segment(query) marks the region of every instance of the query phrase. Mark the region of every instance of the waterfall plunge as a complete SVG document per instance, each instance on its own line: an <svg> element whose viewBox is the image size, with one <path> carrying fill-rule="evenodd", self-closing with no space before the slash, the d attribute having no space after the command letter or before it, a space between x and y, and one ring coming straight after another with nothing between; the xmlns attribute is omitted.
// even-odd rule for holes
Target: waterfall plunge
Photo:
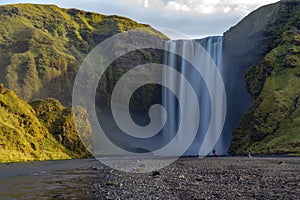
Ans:
<svg viewBox="0 0 300 200"><path fill-rule="evenodd" d="M211 131L211 124L223 123L220 117L221 113L213 113L218 110L212 110L212 105L219 108L219 110L225 110L222 108L226 107L226 101L220 106L220 102L215 106L216 102L210 98L210 94L204 78L197 72L191 63L190 60L200 64L204 71L204 75L208 78L213 85L214 90L217 94L218 98L224 98L226 94L223 94L216 79L217 75L215 71L210 69L217 67L221 75L223 71L222 47L223 37L209 37L197 41L203 48L203 49L192 40L187 40L169 41L166 43L165 64L176 70L186 78L192 86L198 98L198 104L190 106L189 97L185 95L185 87L182 79L177 80L171 77L168 77L166 73L163 73L163 80L172 84L176 85L179 91L179 97L176 98L168 89L164 88L162 94L162 105L166 108L168 115L166 125L163 130L164 139L169 140L174 137L180 125L182 112L187 112L185 116L189 116L189 123L193 126L199 124L197 134L190 148L186 151L185 155L198 155L201 148L213 148L208 150L216 149L221 154L225 154L228 147L223 143L224 138L221 134L221 137L214 135L217 130ZM192 108L200 107L200 121L195 121L193 110ZM207 145L207 134L216 141L213 146ZM208 59L203 56L204 49L206 52L211 58ZM178 98L180 98L184 105L179 105L179 101ZM183 59L177 55L182 55L188 59ZM212 119L213 114L215 114L216 118ZM183 133L187 135L191 133ZM178 145L180 145L180 141L178 141ZM169 52L176 52L175 54Z"/></svg>

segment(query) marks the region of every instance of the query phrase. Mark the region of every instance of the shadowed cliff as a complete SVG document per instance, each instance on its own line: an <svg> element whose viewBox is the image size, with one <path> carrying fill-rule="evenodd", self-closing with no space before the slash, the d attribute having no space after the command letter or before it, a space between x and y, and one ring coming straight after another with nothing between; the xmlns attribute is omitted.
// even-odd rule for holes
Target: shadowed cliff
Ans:
<svg viewBox="0 0 300 200"><path fill-rule="evenodd" d="M300 124L298 123L299 97L300 93L299 88L299 74L300 66L299 57L300 1L280 1L280 2L260 8L252 13L238 24L225 33L224 51L226 66L226 71L230 73L231 69L238 68L241 69L234 79L227 81L232 81L232 85L239 83L233 89L231 98L237 98L231 106L246 111L239 125L234 132L230 152L233 153L243 154L248 153L249 150L254 153L264 154L269 153L300 153ZM246 89L252 96L246 96Z"/></svg>

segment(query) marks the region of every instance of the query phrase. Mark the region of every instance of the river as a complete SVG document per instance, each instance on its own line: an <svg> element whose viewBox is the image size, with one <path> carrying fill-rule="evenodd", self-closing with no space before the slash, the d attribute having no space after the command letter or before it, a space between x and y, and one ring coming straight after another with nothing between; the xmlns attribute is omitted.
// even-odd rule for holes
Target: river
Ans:
<svg viewBox="0 0 300 200"><path fill-rule="evenodd" d="M72 160L64 160L54 161L34 162L18 163L0 164L0 199L65 199L63 198L72 199L89 199L88 186L89 177L94 176L94 170L91 170L91 166L96 166L99 162L93 159L76 159Z"/></svg>

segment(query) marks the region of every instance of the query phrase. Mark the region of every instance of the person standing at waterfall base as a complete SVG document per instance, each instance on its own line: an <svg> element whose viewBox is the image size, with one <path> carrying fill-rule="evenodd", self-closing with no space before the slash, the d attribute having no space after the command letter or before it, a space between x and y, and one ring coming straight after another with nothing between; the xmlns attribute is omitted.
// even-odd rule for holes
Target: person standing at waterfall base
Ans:
<svg viewBox="0 0 300 200"><path fill-rule="evenodd" d="M213 155L214 157L218 157L218 155L214 149L213 151Z"/></svg>

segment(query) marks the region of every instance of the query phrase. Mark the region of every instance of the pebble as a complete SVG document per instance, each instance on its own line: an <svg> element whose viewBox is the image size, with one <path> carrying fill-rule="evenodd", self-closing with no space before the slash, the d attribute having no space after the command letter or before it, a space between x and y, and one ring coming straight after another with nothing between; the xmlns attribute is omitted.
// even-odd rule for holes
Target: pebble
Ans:
<svg viewBox="0 0 300 200"><path fill-rule="evenodd" d="M100 166L99 171L89 168L91 176L85 177L80 175L81 182L77 181L78 186L73 188L81 188L83 183L87 183L86 190L91 197L88 199L131 199L135 200L144 199L225 199L294 199L300 195L296 192L300 192L296 188L300 186L299 180L300 168L300 158L294 158L240 158L229 157L216 159L208 158L201 159L193 158L182 158L165 168L149 173L144 173L143 168L139 168L141 173L127 173ZM57 198L65 197L65 195L56 197ZM137 164L142 165L142 161Z"/></svg>
<svg viewBox="0 0 300 200"><path fill-rule="evenodd" d="M180 175L179 178L180 179L184 179L186 177L184 175Z"/></svg>
<svg viewBox="0 0 300 200"><path fill-rule="evenodd" d="M152 176L160 176L162 174L158 171L153 171L152 174Z"/></svg>

